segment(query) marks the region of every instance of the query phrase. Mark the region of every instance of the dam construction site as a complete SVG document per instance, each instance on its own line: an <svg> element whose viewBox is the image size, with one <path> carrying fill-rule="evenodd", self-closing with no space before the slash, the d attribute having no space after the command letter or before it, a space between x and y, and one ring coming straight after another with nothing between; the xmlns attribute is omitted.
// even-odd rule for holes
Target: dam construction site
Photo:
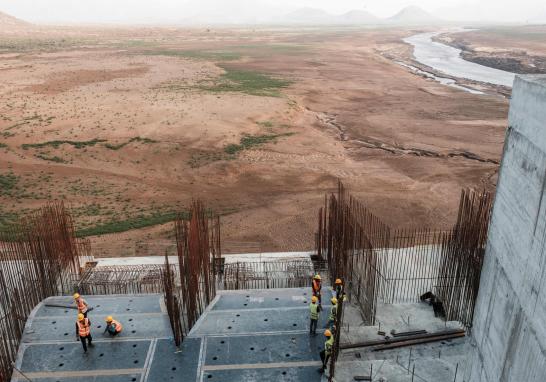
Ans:
<svg viewBox="0 0 546 382"><path fill-rule="evenodd" d="M0 382L542 382L546 382L546 13L544 2L529 0L499 4L496 0L432 2L427 0L397 1L247 0L39 0L0 1Z"/></svg>
<svg viewBox="0 0 546 382"><path fill-rule="evenodd" d="M185 213L179 212L171 226L171 241L149 246L147 256L95 258L91 240L76 237L72 215L62 202L51 202L2 232L0 247L0 380L5 381L296 381L539 381L546 377L541 329L546 305L542 290L546 265L544 258L545 209L542 205L546 163L546 77L517 77L513 92L507 136L496 193L465 188L461 193L457 218L450 230L393 229L340 182L316 208L315 248L305 252L288 252L225 254L222 250L222 219L199 200L193 201Z"/></svg>

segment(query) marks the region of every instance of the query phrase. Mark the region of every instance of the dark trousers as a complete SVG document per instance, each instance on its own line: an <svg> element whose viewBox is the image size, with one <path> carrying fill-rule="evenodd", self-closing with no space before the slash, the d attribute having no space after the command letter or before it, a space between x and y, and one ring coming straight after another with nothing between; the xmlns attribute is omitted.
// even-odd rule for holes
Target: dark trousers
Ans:
<svg viewBox="0 0 546 382"><path fill-rule="evenodd" d="M310 322L310 334L316 334L317 324L318 324L318 320L314 319L311 319Z"/></svg>
<svg viewBox="0 0 546 382"><path fill-rule="evenodd" d="M121 332L119 332L114 329L115 330L110 331L112 330L108 330L108 333L112 336L116 336Z"/></svg>
<svg viewBox="0 0 546 382"><path fill-rule="evenodd" d="M81 343L82 341L82 345L85 353L86 351L87 353L87 348L86 339L90 347L92 344L92 337L93 336L89 335L85 337L79 336Z"/></svg>
<svg viewBox="0 0 546 382"><path fill-rule="evenodd" d="M330 354L327 355L324 349L320 353L320 357L323 365L323 369L325 369L327 368L327 364L330 357Z"/></svg>

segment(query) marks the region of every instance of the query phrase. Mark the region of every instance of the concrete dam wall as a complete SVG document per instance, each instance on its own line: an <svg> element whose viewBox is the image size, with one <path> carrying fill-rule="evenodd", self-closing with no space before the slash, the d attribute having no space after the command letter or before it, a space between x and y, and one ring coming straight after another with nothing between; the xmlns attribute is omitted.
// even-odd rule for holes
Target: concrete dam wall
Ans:
<svg viewBox="0 0 546 382"><path fill-rule="evenodd" d="M546 76L517 77L514 85L509 117L509 128L507 132L484 264L473 326L470 355L471 359L465 380L475 382L511 381L516 382L546 382Z"/></svg>

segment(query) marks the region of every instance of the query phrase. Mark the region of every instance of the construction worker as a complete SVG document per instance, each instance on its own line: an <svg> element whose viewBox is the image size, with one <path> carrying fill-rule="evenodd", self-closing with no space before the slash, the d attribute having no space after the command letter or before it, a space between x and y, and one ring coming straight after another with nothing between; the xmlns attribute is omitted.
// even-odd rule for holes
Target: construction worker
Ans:
<svg viewBox="0 0 546 382"><path fill-rule="evenodd" d="M317 297L319 305L320 307L321 305L321 287L322 289L321 280L321 275L317 274L313 277L312 284L312 295L316 297Z"/></svg>
<svg viewBox="0 0 546 382"><path fill-rule="evenodd" d="M344 290L344 288L342 280L338 278L338 279L335 280L335 286L334 290L336 295L336 297L339 301L345 295Z"/></svg>
<svg viewBox="0 0 546 382"><path fill-rule="evenodd" d="M318 372L323 373L327 368L327 364L329 359L331 355L332 349L334 342L334 337L329 329L327 329L324 333L326 339L325 343L324 348L320 353L320 357L322 362L322 368Z"/></svg>
<svg viewBox="0 0 546 382"><path fill-rule="evenodd" d="M331 300L332 305L329 313L328 318L327 327L331 329L333 328L337 315L337 305L338 301L336 297L332 297Z"/></svg>
<svg viewBox="0 0 546 382"><path fill-rule="evenodd" d="M122 326L118 321L114 320L112 316L108 316L105 321L106 321L106 327L104 333L108 332L111 336L115 336L122 332Z"/></svg>
<svg viewBox="0 0 546 382"><path fill-rule="evenodd" d="M93 347L92 341L91 330L91 323L89 319L85 317L82 313L78 313L78 319L76 322L76 332L77 340L79 339L82 343L83 348L85 353L87 353L87 347L86 340L88 343L89 347Z"/></svg>
<svg viewBox="0 0 546 382"><path fill-rule="evenodd" d="M88 306L87 302L83 299L79 293L75 293L73 296L76 304L77 305L78 313L79 313L83 314L85 318L87 318Z"/></svg>
<svg viewBox="0 0 546 382"><path fill-rule="evenodd" d="M318 300L317 296L312 296L312 300L309 306L310 308L310 334L312 335L316 335L316 330L318 322L320 311L321 310L319 305L317 304Z"/></svg>

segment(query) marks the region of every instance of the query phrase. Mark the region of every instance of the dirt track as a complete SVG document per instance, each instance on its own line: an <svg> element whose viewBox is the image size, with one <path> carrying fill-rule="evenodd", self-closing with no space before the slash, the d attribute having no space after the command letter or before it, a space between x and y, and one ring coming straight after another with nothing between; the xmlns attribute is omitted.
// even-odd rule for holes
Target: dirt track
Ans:
<svg viewBox="0 0 546 382"><path fill-rule="evenodd" d="M461 187L494 187L506 127L507 101L500 97L473 95L418 77L380 55L382 49L407 50L400 37L410 32L399 30L256 30L149 30L81 32L82 37L70 46L46 50L39 46L4 52L0 67L0 142L5 144L0 161L0 175L15 174L16 185L2 191L0 214L20 212L56 198L69 201L81 228L183 207L193 198L201 198L211 207L224 213L223 235L227 249L298 250L313 248L316 214L326 191L333 190L338 178L389 224L398 227L423 227L446 228L452 224ZM293 82L281 91L282 97L255 96L239 92L209 92L202 86L225 73L221 66L230 70L267 73ZM132 254L135 243L170 237L168 224L93 239L102 250ZM226 157L225 145L240 143L245 134L278 137L267 143L252 146ZM240 54L239 60L193 53L219 49ZM190 52L194 57L161 53L172 50ZM36 145L53 141L88 142L82 145L71 143Z"/></svg>

